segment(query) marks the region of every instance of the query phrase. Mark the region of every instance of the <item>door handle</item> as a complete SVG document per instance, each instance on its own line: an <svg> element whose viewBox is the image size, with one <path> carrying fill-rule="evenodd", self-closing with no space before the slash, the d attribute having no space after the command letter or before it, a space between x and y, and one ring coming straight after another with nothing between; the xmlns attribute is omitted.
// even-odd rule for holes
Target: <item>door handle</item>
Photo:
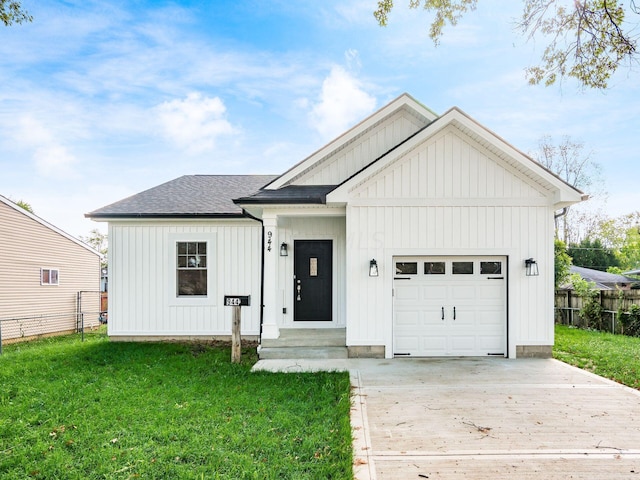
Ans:
<svg viewBox="0 0 640 480"><path fill-rule="evenodd" d="M453 319L455 322L456 318L456 308L454 305L453 310Z"/></svg>
<svg viewBox="0 0 640 480"><path fill-rule="evenodd" d="M296 288L297 292L297 296L296 300L299 301L301 301L301 288L300 279L299 281L298 279Z"/></svg>
<svg viewBox="0 0 640 480"><path fill-rule="evenodd" d="M444 322L445 319L445 316L444 307L441 307L441 314L442 312L441 318Z"/></svg>

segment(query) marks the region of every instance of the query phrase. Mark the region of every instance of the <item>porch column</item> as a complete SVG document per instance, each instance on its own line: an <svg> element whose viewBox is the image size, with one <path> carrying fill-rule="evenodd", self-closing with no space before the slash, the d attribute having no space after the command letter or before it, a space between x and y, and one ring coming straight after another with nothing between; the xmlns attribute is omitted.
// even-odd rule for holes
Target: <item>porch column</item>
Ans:
<svg viewBox="0 0 640 480"><path fill-rule="evenodd" d="M277 323L277 288L278 284L277 273L277 262L279 254L277 219L277 215L273 214L269 214L265 212L263 215L263 222L265 239L264 244L264 294L263 298L264 304L263 315L262 338L271 339L275 339L279 338L279 329Z"/></svg>

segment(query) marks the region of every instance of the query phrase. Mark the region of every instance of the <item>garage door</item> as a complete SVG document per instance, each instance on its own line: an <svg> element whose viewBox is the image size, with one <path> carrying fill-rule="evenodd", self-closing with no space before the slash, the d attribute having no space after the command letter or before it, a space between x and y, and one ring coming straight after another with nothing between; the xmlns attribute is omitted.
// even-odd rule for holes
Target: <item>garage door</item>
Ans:
<svg viewBox="0 0 640 480"><path fill-rule="evenodd" d="M394 257L394 354L416 356L471 356L506 355L506 257L466 257Z"/></svg>

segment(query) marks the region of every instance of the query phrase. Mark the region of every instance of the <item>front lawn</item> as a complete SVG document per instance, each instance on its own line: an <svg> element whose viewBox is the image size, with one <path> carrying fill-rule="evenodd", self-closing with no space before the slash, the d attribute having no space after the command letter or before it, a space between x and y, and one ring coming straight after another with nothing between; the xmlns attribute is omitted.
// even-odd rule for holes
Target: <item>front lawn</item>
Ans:
<svg viewBox="0 0 640 480"><path fill-rule="evenodd" d="M348 373L278 374L249 371L255 360L255 349L243 351L243 364L230 364L230 348L177 344L110 343L104 335L90 335L84 343L74 338L48 340L27 345L5 347L0 359L0 475L4 478L90 479L210 479L214 478L253 479L352 479L352 449L349 417L350 389Z"/></svg>
<svg viewBox="0 0 640 480"><path fill-rule="evenodd" d="M595 331L582 330L561 325L555 325L555 345L553 351L554 358L634 388L640 388L640 338Z"/></svg>

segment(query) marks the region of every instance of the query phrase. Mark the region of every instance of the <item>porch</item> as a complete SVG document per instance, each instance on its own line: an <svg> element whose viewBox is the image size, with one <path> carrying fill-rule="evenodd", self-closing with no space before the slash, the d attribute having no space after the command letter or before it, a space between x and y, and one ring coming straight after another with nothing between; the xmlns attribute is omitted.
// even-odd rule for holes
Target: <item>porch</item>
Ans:
<svg viewBox="0 0 640 480"><path fill-rule="evenodd" d="M346 345L346 328L324 328L320 329L300 328L281 328L279 338L275 339L262 338L258 351L260 359L296 359L300 358L307 359L348 359L348 353Z"/></svg>

